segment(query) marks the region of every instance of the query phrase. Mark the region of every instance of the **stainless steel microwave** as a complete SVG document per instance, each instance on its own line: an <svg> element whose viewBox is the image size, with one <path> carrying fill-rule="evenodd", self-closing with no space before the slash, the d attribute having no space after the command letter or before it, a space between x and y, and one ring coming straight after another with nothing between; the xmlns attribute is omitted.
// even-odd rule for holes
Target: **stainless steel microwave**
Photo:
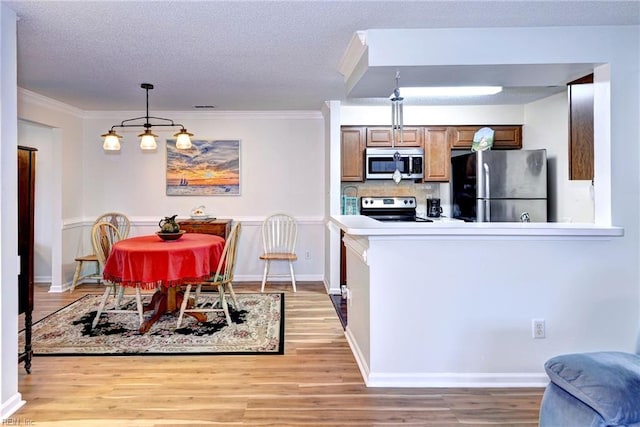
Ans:
<svg viewBox="0 0 640 427"><path fill-rule="evenodd" d="M399 171L402 179L410 179L415 180L424 178L424 150L421 148L367 148L365 152L365 175L366 179L392 179L395 171Z"/></svg>

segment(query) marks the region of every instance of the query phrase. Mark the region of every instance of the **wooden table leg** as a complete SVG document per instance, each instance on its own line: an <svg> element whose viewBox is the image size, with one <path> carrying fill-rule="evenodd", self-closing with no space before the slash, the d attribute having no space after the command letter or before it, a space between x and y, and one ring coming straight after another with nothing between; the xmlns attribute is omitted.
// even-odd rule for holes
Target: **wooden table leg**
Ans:
<svg viewBox="0 0 640 427"><path fill-rule="evenodd" d="M139 329L139 333L146 333L157 320L166 312L167 302L167 294L163 290L159 290L154 293L151 302L143 307L143 312L152 311L151 317L143 322Z"/></svg>
<svg viewBox="0 0 640 427"><path fill-rule="evenodd" d="M143 312L151 311L153 312L150 318L143 322L139 329L139 333L146 333L151 327L163 314L167 313L169 314L178 311L182 303L184 295L182 291L177 286L168 288L162 287L154 293L151 302L143 307ZM202 313L184 313L193 317L199 322L205 322L207 319L206 314Z"/></svg>

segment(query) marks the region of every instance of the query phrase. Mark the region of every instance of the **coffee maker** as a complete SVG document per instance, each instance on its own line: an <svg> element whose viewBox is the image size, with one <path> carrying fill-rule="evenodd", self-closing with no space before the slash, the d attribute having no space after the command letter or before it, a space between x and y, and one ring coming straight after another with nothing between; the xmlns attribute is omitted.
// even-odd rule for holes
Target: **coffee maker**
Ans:
<svg viewBox="0 0 640 427"><path fill-rule="evenodd" d="M439 217L442 213L442 208L440 205L440 199L438 198L429 198L431 199L427 199L427 216L430 217L435 217L435 218Z"/></svg>

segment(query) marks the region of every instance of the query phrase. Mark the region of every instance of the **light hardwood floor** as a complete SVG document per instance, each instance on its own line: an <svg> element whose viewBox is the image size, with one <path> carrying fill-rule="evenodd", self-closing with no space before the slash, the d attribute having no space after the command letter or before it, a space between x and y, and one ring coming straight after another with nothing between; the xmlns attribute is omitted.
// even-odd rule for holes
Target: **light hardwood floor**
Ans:
<svg viewBox="0 0 640 427"><path fill-rule="evenodd" d="M19 365L19 391L27 403L11 417L11 421L33 426L206 426L210 425L297 426L445 426L478 425L527 426L537 425L539 407L543 389L513 389L367 388L364 384L332 304L321 283L299 283L297 294L292 293L289 284L268 285L267 291L285 291L285 354L264 356L144 356L84 357L34 357L30 376ZM42 285L36 285L34 320L39 319L87 293L101 293L101 285L82 284L72 293L52 294ZM259 292L260 283L237 283L236 292Z"/></svg>

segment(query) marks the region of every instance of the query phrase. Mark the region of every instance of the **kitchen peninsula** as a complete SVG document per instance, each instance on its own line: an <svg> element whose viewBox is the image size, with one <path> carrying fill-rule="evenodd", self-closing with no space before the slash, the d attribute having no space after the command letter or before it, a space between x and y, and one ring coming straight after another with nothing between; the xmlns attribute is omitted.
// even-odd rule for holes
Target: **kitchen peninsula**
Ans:
<svg viewBox="0 0 640 427"><path fill-rule="evenodd" d="M570 306L579 318L592 314L582 312L580 307L572 307L576 299L573 288L584 284L575 280L576 266L562 264L564 252L575 249L576 241L585 248L585 262L605 257L614 237L623 235L622 228L569 223L471 223L448 221L429 223L383 223L366 216L335 216L330 221L344 232L344 243L347 249L348 323L345 333L367 386L428 387L491 387L544 386L548 380L542 366L547 358L562 351L572 334L562 317L561 311ZM531 339L531 320L535 318L546 318L547 339ZM558 312L548 309L548 300L557 300Z"/></svg>

